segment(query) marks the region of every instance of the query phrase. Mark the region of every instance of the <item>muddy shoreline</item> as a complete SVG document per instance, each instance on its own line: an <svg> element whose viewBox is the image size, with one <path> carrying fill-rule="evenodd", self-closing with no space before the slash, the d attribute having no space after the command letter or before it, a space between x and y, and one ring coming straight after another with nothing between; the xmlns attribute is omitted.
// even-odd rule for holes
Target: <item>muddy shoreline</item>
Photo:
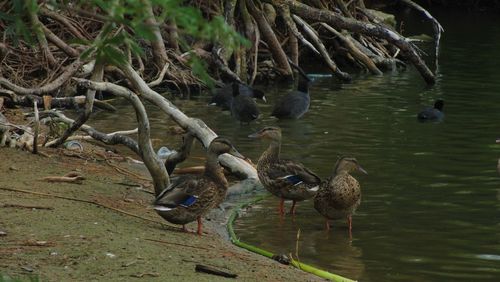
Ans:
<svg viewBox="0 0 500 282"><path fill-rule="evenodd" d="M178 227L164 222L151 208L152 195L142 191L149 189L147 182L131 174L118 173L117 167L126 167L126 163L113 159L110 164L103 157L106 153L100 147L86 146L90 153L76 157L60 149L41 149L49 158L10 148L0 148L0 188L23 190L35 193L25 193L0 189L0 231L4 232L0 239L0 280L4 280L7 276L19 278L23 281L36 276L42 281L115 281L130 280L159 281L219 281L232 279L208 274L195 272L195 264L204 264L238 275L237 279L245 281L263 280L268 281L319 281L317 277L238 248L228 241L225 223L230 207L241 200L241 196L231 195L223 207L210 213L205 221L204 236L182 233ZM86 177L82 184L64 183L51 183L40 179L44 177L63 175L71 171L76 171ZM49 194L88 201L83 202L41 195ZM130 216L105 207L115 208L140 217ZM194 230L196 224L189 224L189 229Z"/></svg>

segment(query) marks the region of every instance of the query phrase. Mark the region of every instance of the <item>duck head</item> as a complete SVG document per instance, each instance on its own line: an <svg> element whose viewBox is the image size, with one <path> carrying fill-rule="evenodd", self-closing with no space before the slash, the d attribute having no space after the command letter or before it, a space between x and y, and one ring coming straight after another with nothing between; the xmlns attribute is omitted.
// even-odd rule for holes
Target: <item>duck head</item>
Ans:
<svg viewBox="0 0 500 282"><path fill-rule="evenodd" d="M352 157L348 157L344 156L339 159L336 164L334 170L335 175L337 175L343 172L345 173L349 173L353 171L359 171L365 174L369 174L361 167L356 159Z"/></svg>
<svg viewBox="0 0 500 282"><path fill-rule="evenodd" d="M250 138L258 138L267 139L273 141L280 141L281 139L281 130L279 127L269 126L268 126L248 136Z"/></svg>
<svg viewBox="0 0 500 282"><path fill-rule="evenodd" d="M444 106L444 101L441 99L439 99L435 101L434 108L440 111L442 111Z"/></svg>
<svg viewBox="0 0 500 282"><path fill-rule="evenodd" d="M300 75L298 81L297 90L301 92L308 93L309 86L311 83L311 79L308 77L304 75Z"/></svg>
<svg viewBox="0 0 500 282"><path fill-rule="evenodd" d="M252 96L257 99L259 99L267 103L267 101L265 95L263 91L257 89L253 89L253 94Z"/></svg>
<svg viewBox="0 0 500 282"><path fill-rule="evenodd" d="M226 153L230 154L236 157L243 159L245 159L245 157L238 152L230 142L230 141L225 138L221 137L215 137L217 138L213 139L208 148L208 152L211 153L215 153L213 154L220 155Z"/></svg>

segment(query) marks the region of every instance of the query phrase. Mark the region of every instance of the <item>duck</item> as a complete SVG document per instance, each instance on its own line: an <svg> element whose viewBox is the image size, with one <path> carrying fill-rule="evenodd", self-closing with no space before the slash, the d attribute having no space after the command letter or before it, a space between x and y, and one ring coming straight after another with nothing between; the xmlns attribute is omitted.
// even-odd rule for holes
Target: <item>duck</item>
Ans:
<svg viewBox="0 0 500 282"><path fill-rule="evenodd" d="M444 105L444 101L441 99L435 100L434 107L428 107L418 113L417 118L418 120L422 122L429 121L441 121L444 117L443 109Z"/></svg>
<svg viewBox="0 0 500 282"><path fill-rule="evenodd" d="M236 82L232 82L217 90L215 95L212 98L209 103L209 105L214 105L220 107L223 111L227 111L231 110L231 106L233 98L234 89L238 86L237 88L239 94L267 102L264 92L253 88L247 85Z"/></svg>
<svg viewBox="0 0 500 282"><path fill-rule="evenodd" d="M234 147L228 140L222 137L216 137L209 145L207 151L207 160L205 164L204 174L196 176L188 175L179 178L160 193L156 198L154 202L154 209L163 219L174 224L180 224L185 232L189 232L185 225L196 220L197 222L197 234L202 236L202 222L201 218L212 209L220 205L225 198L228 187L228 182L224 175L223 170L218 161L218 156L222 154L227 153L239 158L244 158Z"/></svg>
<svg viewBox="0 0 500 282"><path fill-rule="evenodd" d="M273 116L279 119L299 119L308 111L310 104L309 85L311 81L306 75L300 75L298 83L297 90L290 92L280 99L275 105L271 114Z"/></svg>
<svg viewBox="0 0 500 282"><path fill-rule="evenodd" d="M257 164L257 171L258 177L263 186L272 194L280 199L279 212L282 217L284 214L284 200L292 200L293 202L290 213L295 216L296 208L296 203L313 197L318 190L321 179L313 172L300 163L280 157L281 141L282 136L280 127L268 126L248 136L254 138L266 139L270 141L270 145L263 153L260 157Z"/></svg>
<svg viewBox="0 0 500 282"><path fill-rule="evenodd" d="M366 174L367 173L359 164L356 158L344 156L337 161L333 170L333 174L322 182L314 198L314 208L322 215L326 218L325 226L327 231L330 230L330 220L346 218L348 223L349 233L352 237L352 215L360 205L361 201L361 190L359 182L355 178L350 175L350 173L356 170Z"/></svg>
<svg viewBox="0 0 500 282"><path fill-rule="evenodd" d="M242 123L249 123L254 120L258 118L260 114L260 112L256 103L253 98L247 95L240 94L240 88L239 84L233 83L233 98L231 104L231 114L234 118Z"/></svg>

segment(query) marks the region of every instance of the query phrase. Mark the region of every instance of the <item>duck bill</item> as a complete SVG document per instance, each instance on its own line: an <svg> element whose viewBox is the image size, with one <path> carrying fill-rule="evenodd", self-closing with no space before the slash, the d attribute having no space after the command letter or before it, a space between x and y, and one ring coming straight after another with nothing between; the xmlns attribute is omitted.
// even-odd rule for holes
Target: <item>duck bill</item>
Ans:
<svg viewBox="0 0 500 282"><path fill-rule="evenodd" d="M257 132L256 132L247 136L250 138L259 138L261 137L260 132L261 131Z"/></svg>
<svg viewBox="0 0 500 282"><path fill-rule="evenodd" d="M360 166L358 166L357 169L361 172L367 175L368 175L368 172Z"/></svg>
<svg viewBox="0 0 500 282"><path fill-rule="evenodd" d="M245 157L241 154L234 148L232 148L231 151L227 152L231 155L238 158L242 159L246 159L246 157Z"/></svg>

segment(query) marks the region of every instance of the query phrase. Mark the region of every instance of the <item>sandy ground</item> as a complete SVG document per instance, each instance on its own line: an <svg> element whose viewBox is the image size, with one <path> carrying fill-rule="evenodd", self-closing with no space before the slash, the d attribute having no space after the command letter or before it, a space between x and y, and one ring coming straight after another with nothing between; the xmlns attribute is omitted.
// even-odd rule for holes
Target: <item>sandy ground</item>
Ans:
<svg viewBox="0 0 500 282"><path fill-rule="evenodd" d="M42 281L211 281L234 280L208 274L195 272L195 264L204 264L238 275L237 279L244 281L317 281L319 278L238 248L220 236L215 229L221 230L220 224L206 221L203 237L182 232L179 228L163 221L151 208L152 195L136 188L152 189L147 181L127 173L120 173L105 161L104 152L96 147L88 146L96 151L78 157L65 155L70 151L59 149L42 149L50 158L10 148L0 148L0 250L0 282L7 276L19 278L26 282L31 275ZM74 170L86 178L81 184L67 183L50 183L41 179L47 176L61 176ZM35 194L10 191L2 188L23 190L37 193L57 195L91 202L84 202ZM129 166L115 158L111 164L123 167ZM140 217L134 217L105 207L112 207ZM192 223L188 227L193 231L197 225Z"/></svg>

